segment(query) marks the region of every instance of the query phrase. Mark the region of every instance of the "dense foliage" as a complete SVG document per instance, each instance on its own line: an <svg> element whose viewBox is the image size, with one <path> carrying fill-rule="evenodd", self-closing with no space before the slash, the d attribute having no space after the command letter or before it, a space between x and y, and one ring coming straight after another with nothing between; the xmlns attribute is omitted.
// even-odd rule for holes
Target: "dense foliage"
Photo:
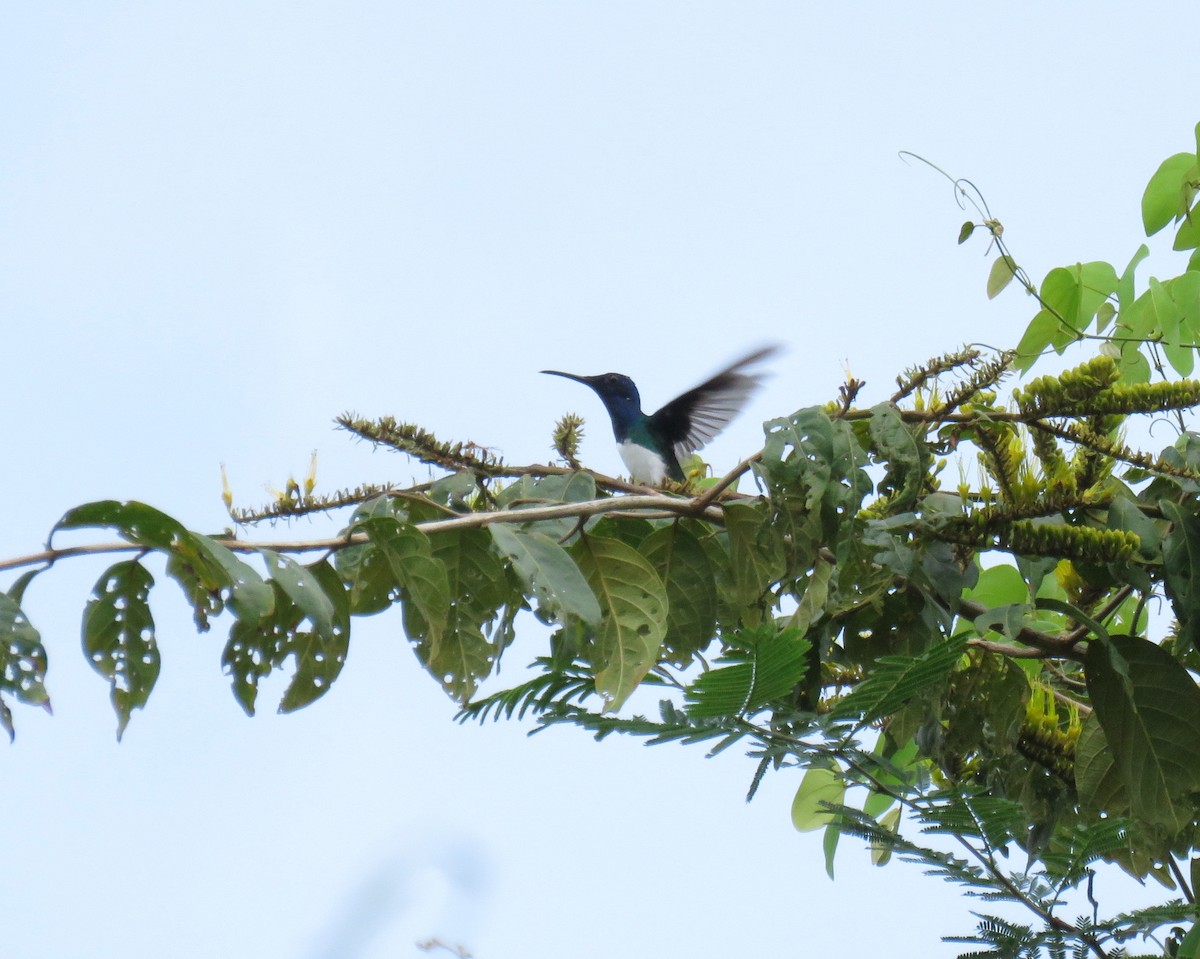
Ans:
<svg viewBox="0 0 1200 959"><path fill-rule="evenodd" d="M1055 268L1035 287L1005 244L1001 226L963 183L955 191L980 211L959 242L980 231L997 249L986 291L994 297L1015 279L1038 307L1017 350L998 353L967 346L903 373L893 393L860 404L865 384L850 380L835 400L766 422L763 450L716 479L695 462L687 486L648 490L582 469L576 458L581 421L564 417L554 439L564 466L511 467L479 447L443 443L418 426L344 415L345 429L444 469L442 480L405 489L360 489L323 497L296 483L265 509L233 513L240 523L352 509L342 534L321 542L264 544L202 535L143 503L102 501L70 509L54 527L48 551L0 564L23 572L0 597L0 722L13 733L9 701L46 705L46 649L23 609L28 585L53 562L78 553L122 553L100 578L82 614L86 654L110 686L120 732L152 691L159 669L148 560L161 555L204 632L225 612L231 620L221 661L241 706L253 713L260 680L277 669L292 672L280 709L297 710L325 694L341 672L354 619L396 607L418 659L470 718L533 716L540 722L723 748L739 743L756 762L750 793L774 769L804 767L792 812L796 828L824 828L829 869L840 835L866 836L879 863L898 853L988 899L1021 903L1032 922L982 912L967 956L1118 956L1134 946L1170 956L1200 956L1194 894L1200 862L1200 686L1200 435L1186 429L1200 386L1189 379L1200 338L1200 251L1177 277L1141 280L1134 275L1149 249L1142 245L1121 272L1102 261ZM1147 236L1173 226L1175 250L1200 250L1200 147L1165 160L1148 184L1141 204ZM526 611L553 628L548 647L521 685L477 699ZM1104 915L1089 883L1101 860L1162 883L1170 898L1152 909ZM1075 364L1000 393L1005 378L1071 347ZM1174 443L1159 452L1139 449L1140 419L1166 416L1177 425ZM649 685L661 693L658 717L628 716L627 699ZM112 529L121 542L55 547L60 533Z"/></svg>

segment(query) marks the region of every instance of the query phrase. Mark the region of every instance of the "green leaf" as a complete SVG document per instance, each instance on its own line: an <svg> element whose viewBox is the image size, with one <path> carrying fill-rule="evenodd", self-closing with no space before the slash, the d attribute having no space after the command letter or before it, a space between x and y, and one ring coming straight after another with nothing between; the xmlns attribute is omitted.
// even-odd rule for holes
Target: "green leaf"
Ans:
<svg viewBox="0 0 1200 959"><path fill-rule="evenodd" d="M313 627L309 630L292 629L289 641L279 652L295 657L295 671L277 710L282 713L292 712L309 704L325 694L340 674L348 649L350 630L349 602L346 590L338 574L325 559L304 567L304 603L295 600L296 593L291 587L281 584L283 590ZM318 626L311 613L312 603L308 595L309 590L319 591L328 605L329 619L327 627Z"/></svg>
<svg viewBox="0 0 1200 959"><path fill-rule="evenodd" d="M1119 279L1116 289L1119 310L1123 315L1127 308L1132 305L1135 300L1135 276L1138 265L1149 256L1149 247L1143 243L1133 255Z"/></svg>
<svg viewBox="0 0 1200 959"><path fill-rule="evenodd" d="M794 797L791 808L791 817L794 828L802 832L824 828L837 819L837 813L830 810L825 804L840 805L845 801L845 781L835 771L822 767L813 767L806 772Z"/></svg>
<svg viewBox="0 0 1200 959"><path fill-rule="evenodd" d="M965 637L938 643L917 656L884 656L879 659L872 673L837 704L833 712L834 716L844 718L860 716L863 724L894 713L929 688L943 684L957 665L966 647Z"/></svg>
<svg viewBox="0 0 1200 959"><path fill-rule="evenodd" d="M1194 923L1180 942L1178 949L1175 954L1175 959L1198 959L1200 955L1200 924Z"/></svg>
<svg viewBox="0 0 1200 959"><path fill-rule="evenodd" d="M1015 367L1022 372L1028 371L1051 343L1060 329L1060 320L1050 310L1042 309L1034 317L1027 328L1016 349Z"/></svg>
<svg viewBox="0 0 1200 959"><path fill-rule="evenodd" d="M1174 502L1164 499L1158 505L1164 516L1171 521L1171 528L1163 539L1162 553L1166 593L1172 604L1180 639L1194 648L1200 649L1200 516L1183 510Z"/></svg>
<svg viewBox="0 0 1200 959"><path fill-rule="evenodd" d="M973 600L989 608L1029 603L1031 598L1028 585L1018 569L1011 565L1002 563L981 570L976 585L964 592L964 598Z"/></svg>
<svg viewBox="0 0 1200 959"><path fill-rule="evenodd" d="M1087 650L1085 669L1089 695L1129 799L1131 816L1141 822L1177 831L1193 817L1188 793L1200 787L1200 691L1184 667L1167 652L1145 639L1114 635L1108 643L1092 641ZM1114 665L1110 650L1127 665L1127 681Z"/></svg>
<svg viewBox="0 0 1200 959"><path fill-rule="evenodd" d="M484 627L495 620L499 610L511 596L504 566L492 549L492 537L483 529L459 528L438 533L432 539L433 555L446 569L449 596L454 597L447 619L445 636L436 648L426 644L418 644L417 652L425 666L452 698L462 704L472 698L481 680L490 673L500 652L496 640L485 635Z"/></svg>
<svg viewBox="0 0 1200 959"><path fill-rule="evenodd" d="M513 528L505 524L494 524L488 528L496 546L512 563L513 568L532 596L536 597L543 615L555 619L561 624L571 617L576 617L593 628L601 622L601 609L585 577L568 552L544 533Z"/></svg>
<svg viewBox="0 0 1200 959"><path fill-rule="evenodd" d="M256 570L238 557L230 550L210 537L188 531L183 539L184 545L195 555L203 558L214 581L228 592L227 604L238 618L253 620L270 614L273 610L274 594L271 588Z"/></svg>
<svg viewBox="0 0 1200 959"><path fill-rule="evenodd" d="M961 245L972 235L975 229L975 223L968 221L963 223L958 236L958 244Z"/></svg>
<svg viewBox="0 0 1200 959"><path fill-rule="evenodd" d="M803 591L796 609L789 621L790 626L796 629L801 636L805 635L813 624L822 616L829 598L831 584L835 567L819 556L804 584Z"/></svg>
<svg viewBox="0 0 1200 959"><path fill-rule="evenodd" d="M168 550L186 530L182 524L153 507L134 501L123 502L108 500L85 504L68 511L52 528L51 537L60 530L88 528L111 528L117 530L121 536L133 543L155 549Z"/></svg>
<svg viewBox="0 0 1200 959"><path fill-rule="evenodd" d="M687 522L674 522L651 533L642 543L639 551L653 567L663 582L668 600L667 633L664 642L665 656L680 669L691 660L695 653L707 647L715 636L717 616L716 572L703 546Z"/></svg>
<svg viewBox="0 0 1200 959"><path fill-rule="evenodd" d="M1011 256L1007 255L1001 255L992 264L987 282L987 297L992 300L1009 284L1015 275L1017 267Z"/></svg>
<svg viewBox="0 0 1200 959"><path fill-rule="evenodd" d="M915 503L922 489L931 460L931 455L922 440L903 421L895 405L890 403L881 403L870 409L869 431L877 455L886 465L887 473L877 486L881 493L893 491L895 495L890 507L890 512L899 512L907 509Z"/></svg>
<svg viewBox="0 0 1200 959"><path fill-rule="evenodd" d="M167 572L180 586L192 609L197 628L205 632L209 627L209 618L222 612L227 601L239 617L253 619L268 615L273 607L273 593L257 572L212 538L181 529L174 537L168 551Z"/></svg>
<svg viewBox="0 0 1200 959"><path fill-rule="evenodd" d="M593 640L591 658L597 690L607 701L606 711L617 711L657 660L667 629L667 595L665 586L649 562L630 546L616 539L586 535L573 547L579 566L599 603L602 615Z"/></svg>
<svg viewBox="0 0 1200 959"><path fill-rule="evenodd" d="M11 694L19 701L31 705L39 705L49 709L49 698L44 685L47 657L38 631L29 621L22 611L16 599L8 593L0 592L0 692ZM11 741L15 735L10 712L0 698L0 724L8 733Z"/></svg>
<svg viewBox="0 0 1200 959"><path fill-rule="evenodd" d="M812 643L793 628L776 633L773 625L769 624L750 631L739 633L721 661L731 665L719 665L702 673L685 691L688 714L694 718L735 717L754 713L771 702L789 696L806 675L809 663L808 654L812 647Z"/></svg>
<svg viewBox="0 0 1200 959"><path fill-rule="evenodd" d="M734 502L725 504L724 510L726 531L729 537L733 596L735 603L742 608L756 608L783 574L785 565L777 528L771 523L767 504L763 502L752 503Z"/></svg>
<svg viewBox="0 0 1200 959"><path fill-rule="evenodd" d="M873 864L877 866L887 865L890 861L895 847L885 841L874 839L871 843L871 859ZM879 820L880 826L894 834L898 833L902 809L896 807L883 815Z"/></svg>
<svg viewBox="0 0 1200 959"><path fill-rule="evenodd" d="M290 581L300 579L303 585L285 587L279 576L269 582L273 597L271 613L256 619L237 619L233 625L222 658L223 667L231 679L235 697L248 715L254 715L259 682L273 671L284 667L291 658L294 672L279 705L279 712L290 712L309 704L324 694L340 674L349 646L349 597L339 575L324 559L316 563L285 574ZM315 622L307 609L317 603L312 593L320 593L329 618L317 613ZM305 606L298 605L292 595L302 596ZM301 628L306 621L309 629Z"/></svg>
<svg viewBox="0 0 1200 959"><path fill-rule="evenodd" d="M1152 236L1173 221L1183 216L1188 211L1184 199L1184 182L1197 160L1196 154L1178 153L1164 160L1151 178L1143 194L1141 208L1144 227L1147 236Z"/></svg>
<svg viewBox="0 0 1200 959"><path fill-rule="evenodd" d="M272 577L290 601L312 625L315 630L329 634L333 629L335 609L332 599L312 574L311 568L302 566L290 558L265 548L262 553Z"/></svg>
<svg viewBox="0 0 1200 959"><path fill-rule="evenodd" d="M441 654L440 645L446 629L451 607L451 594L445 566L434 556L429 538L416 526L385 516L379 516L356 523L353 530L363 532L389 565L393 582L397 584L403 608L405 630L410 640L416 644L419 658L425 663Z"/></svg>
<svg viewBox="0 0 1200 959"><path fill-rule="evenodd" d="M236 620L231 627L229 637L222 654L222 664L225 674L231 678L231 687L235 697L246 713L251 716L255 715L257 692L260 681L282 665L293 634L305 617L292 603L277 581L271 581L269 585L273 592L272 614L256 620Z"/></svg>
<svg viewBox="0 0 1200 959"><path fill-rule="evenodd" d="M1135 500L1116 495L1109 505L1106 528L1111 530L1126 531L1136 534L1139 539L1138 555L1142 561L1152 563L1158 560L1162 546L1163 536L1158 525L1141 510Z"/></svg>
<svg viewBox="0 0 1200 959"><path fill-rule="evenodd" d="M111 701L118 717L117 739L121 738L134 708L143 708L160 673L160 657L155 638L154 621L148 605L148 594L155 580L136 559L112 565L100 578L84 611L82 637L84 652L92 668L109 681Z"/></svg>
<svg viewBox="0 0 1200 959"><path fill-rule="evenodd" d="M1075 749L1075 783L1082 806L1093 816L1102 813L1118 817L1127 815L1129 811L1129 800L1122 776L1115 764L1098 717L1094 712L1084 721Z"/></svg>
<svg viewBox="0 0 1200 959"><path fill-rule="evenodd" d="M537 478L524 475L515 482L501 490L497 497L497 506L506 509L538 508L556 504L585 502L596 499L598 495L593 476L585 471ZM565 517L560 519L540 520L530 524L527 529L537 531L555 540L563 539L574 531L580 520L574 517Z"/></svg>

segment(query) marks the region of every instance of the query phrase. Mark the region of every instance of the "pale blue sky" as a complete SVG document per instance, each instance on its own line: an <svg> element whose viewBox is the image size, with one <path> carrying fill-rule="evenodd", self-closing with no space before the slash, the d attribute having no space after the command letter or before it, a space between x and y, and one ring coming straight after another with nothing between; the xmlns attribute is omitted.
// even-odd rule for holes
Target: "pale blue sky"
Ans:
<svg viewBox="0 0 1200 959"><path fill-rule="evenodd" d="M573 408L590 421L584 459L605 472L621 469L599 403L535 371L629 372L653 408L750 346L777 340L789 347L757 402L707 452L719 467L759 447L760 420L833 397L846 361L876 402L901 368L966 340L1014 344L1030 311L1017 292L986 302L983 242L955 246L961 215L944 181L896 155L911 149L982 186L1019 260L1036 278L1063 262L1100 258L1123 264L1139 243L1138 198L1159 160L1191 145L1200 83L1182 37L1195 5L1043 5L723 3L114 3L6 4L0 12L0 290L7 405L0 556L33 551L66 507L106 496L147 500L198 529L221 529L220 462L247 506L320 453L321 488L425 474L330 430L336 413L392 414L525 461L546 458L553 418ZM396 615L357 624L345 673L325 700L294 716L274 716L268 688L258 718L243 716L219 670L223 627L199 638L168 581L154 598L164 665L159 686L118 747L105 686L79 655L79 614L102 563L65 563L32 586L26 604L48 647L55 716L18 708L16 745L3 747L6 891L0 906L5 956L315 959L413 956L419 937L465 943L479 959L871 955L884 928L892 956L953 956L937 936L970 930L969 903L909 866L872 870L857 842L844 841L835 884L824 877L818 836L793 833L787 811L799 775L771 775L753 805L742 803L752 762L555 730L528 740L518 725L466 727L408 650ZM505 680L540 649L534 630L506 658ZM316 535L326 527L300 522L280 535Z"/></svg>

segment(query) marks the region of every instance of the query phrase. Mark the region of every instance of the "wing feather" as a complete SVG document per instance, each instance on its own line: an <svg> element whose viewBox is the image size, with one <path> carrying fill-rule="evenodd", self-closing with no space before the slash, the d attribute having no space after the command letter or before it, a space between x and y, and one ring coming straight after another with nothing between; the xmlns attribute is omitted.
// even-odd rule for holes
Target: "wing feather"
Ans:
<svg viewBox="0 0 1200 959"><path fill-rule="evenodd" d="M768 346L748 354L714 376L666 404L650 417L652 429L660 436L672 443L678 457L682 458L706 445L734 418L761 383L763 374L748 369L777 352L777 346Z"/></svg>

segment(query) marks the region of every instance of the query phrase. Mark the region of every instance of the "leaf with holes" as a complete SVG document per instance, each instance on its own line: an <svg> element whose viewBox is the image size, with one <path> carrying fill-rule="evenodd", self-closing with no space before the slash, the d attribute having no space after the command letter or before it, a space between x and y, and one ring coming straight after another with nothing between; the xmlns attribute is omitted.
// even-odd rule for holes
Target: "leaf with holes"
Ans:
<svg viewBox="0 0 1200 959"><path fill-rule="evenodd" d="M51 530L51 540L57 531L86 528L112 528L130 542L151 548L165 550L170 549L178 537L186 531L185 527L173 518L146 504L134 501L121 502L113 500L106 500L82 505L68 511Z"/></svg>
<svg viewBox="0 0 1200 959"><path fill-rule="evenodd" d="M282 652L295 657L295 672L281 700L278 711L284 713L300 709L324 695L340 674L348 649L350 630L349 603L346 590L339 576L327 561L323 560L304 568L312 583L328 601L331 608L328 630L320 628L306 611L305 616L314 626L312 630L292 632Z"/></svg>
<svg viewBox="0 0 1200 959"><path fill-rule="evenodd" d="M155 581L150 573L135 560L114 564L99 579L83 616L83 646L91 667L110 682L110 696L118 717L117 738L121 738L133 709L144 707L160 672L160 656L155 637L154 622L148 604L148 594Z"/></svg>
<svg viewBox="0 0 1200 959"><path fill-rule="evenodd" d="M640 551L657 572L666 588L668 601L667 630L664 647L671 662L682 668L690 661L694 654L708 646L715 634L718 602L715 584L715 571L703 546L686 522L676 522L652 532L642 543Z"/></svg>
<svg viewBox="0 0 1200 959"><path fill-rule="evenodd" d="M405 630L410 640L416 644L424 644L429 657L440 655L439 645L446 630L451 608L451 594L445 566L434 556L429 538L415 526L387 517L376 517L355 525L355 531L364 532L389 565L402 602Z"/></svg>
<svg viewBox="0 0 1200 959"><path fill-rule="evenodd" d="M0 692L10 694L23 703L50 708L49 698L44 683L47 658L38 630L31 624L12 595L0 591ZM0 696L0 724L8 733L11 741L15 735L9 710Z"/></svg>
<svg viewBox="0 0 1200 959"><path fill-rule="evenodd" d="M192 608L197 627L204 632L209 628L209 618L222 613L227 602L239 618L253 620L269 614L273 606L273 593L259 574L225 547L209 537L183 529L173 538L166 568L169 575L179 584Z"/></svg>
<svg viewBox="0 0 1200 959"><path fill-rule="evenodd" d="M607 700L606 711L617 711L656 661L667 630L667 593L662 581L648 561L630 546L616 539L584 535L573 548L579 567L599 602L602 617L593 639L590 655L597 691Z"/></svg>
<svg viewBox="0 0 1200 959"><path fill-rule="evenodd" d="M286 556L264 548L262 552L273 580L292 603L319 633L332 633L335 610L332 600L312 573L310 568L303 566Z"/></svg>
<svg viewBox="0 0 1200 959"><path fill-rule="evenodd" d="M1183 665L1158 645L1137 637L1112 636L1108 642L1093 641L1088 648L1085 667L1089 696L1128 798L1131 817L1141 822L1177 830L1192 819L1193 809L1189 794L1200 787L1200 690ZM1127 677L1114 665L1114 655L1127 673Z"/></svg>
<svg viewBox="0 0 1200 959"><path fill-rule="evenodd" d="M585 577L567 551L552 539L540 532L515 529L503 524L493 524L489 529L494 542L501 553L511 561L513 568L532 596L536 597L542 617L552 617L563 625L569 617L575 617L591 627L598 625L601 618L600 606Z"/></svg>
<svg viewBox="0 0 1200 959"><path fill-rule="evenodd" d="M304 614L293 604L277 581L271 581L269 585L273 592L273 606L271 614L256 620L235 620L221 658L225 674L230 676L234 695L247 714L254 716L259 683L274 670L282 666L293 634L304 619Z"/></svg>
<svg viewBox="0 0 1200 959"><path fill-rule="evenodd" d="M490 673L500 650L495 641L486 635L484 627L495 620L500 609L510 597L510 589L503 565L492 549L492 539L484 529L451 529L433 537L433 555L445 568L448 580L449 595L456 597L449 610L444 639L436 648L426 643L418 643L417 654L427 669L456 701L464 703L474 695L480 681Z"/></svg>

